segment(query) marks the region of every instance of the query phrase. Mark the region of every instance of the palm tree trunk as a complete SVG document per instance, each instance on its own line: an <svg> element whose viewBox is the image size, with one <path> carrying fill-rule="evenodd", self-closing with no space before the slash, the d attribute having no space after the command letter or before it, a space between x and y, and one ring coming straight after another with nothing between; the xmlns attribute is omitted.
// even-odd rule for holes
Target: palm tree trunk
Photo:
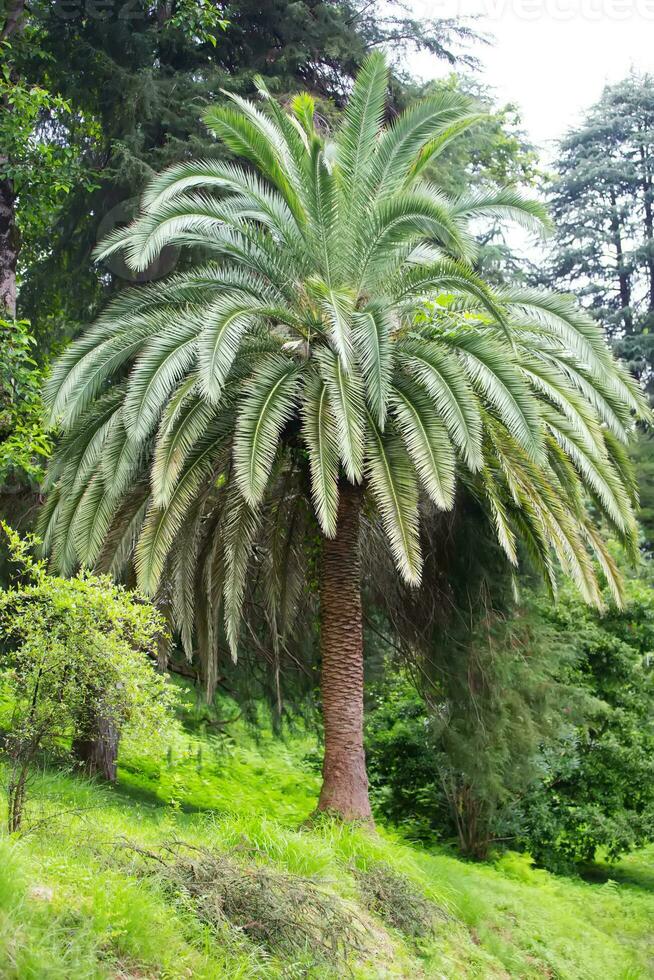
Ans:
<svg viewBox="0 0 654 980"><path fill-rule="evenodd" d="M363 743L363 638L360 575L359 535L362 489L341 481L336 536L332 539L323 539L320 588L321 620L322 696L325 748L323 768L323 783L317 810L332 812L346 820L372 821Z"/></svg>

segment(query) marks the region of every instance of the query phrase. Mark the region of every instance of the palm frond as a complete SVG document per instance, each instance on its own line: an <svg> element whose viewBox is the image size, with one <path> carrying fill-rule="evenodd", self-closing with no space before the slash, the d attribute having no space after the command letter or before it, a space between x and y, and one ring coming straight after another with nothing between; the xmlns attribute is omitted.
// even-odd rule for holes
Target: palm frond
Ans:
<svg viewBox="0 0 654 980"><path fill-rule="evenodd" d="M365 415L364 387L356 369L346 374L340 358L327 348L322 348L315 352L322 378L327 389L330 407L335 419L340 455L347 477L353 483L359 482L363 472L363 453L364 449Z"/></svg>
<svg viewBox="0 0 654 980"><path fill-rule="evenodd" d="M404 111L382 135L377 146L372 172L373 176L372 184L380 194L389 195L401 188L418 169L417 164L429 142L442 137L458 123L461 133L479 117L470 113L470 100L455 92L442 92L418 102Z"/></svg>
<svg viewBox="0 0 654 980"><path fill-rule="evenodd" d="M158 588L163 570L174 540L190 508L194 503L199 493L206 492L210 484L210 478L218 466L224 444L223 433L217 435L209 428L202 439L188 456L181 473L165 505L159 506L152 501L149 506L136 550L135 564L139 586L146 595L154 595Z"/></svg>
<svg viewBox="0 0 654 980"><path fill-rule="evenodd" d="M361 195L376 140L383 120L388 82L388 70L385 57L380 53L373 53L366 58L359 72L337 136L339 179L341 184L344 202Z"/></svg>
<svg viewBox="0 0 654 980"><path fill-rule="evenodd" d="M382 523L389 541L394 561L407 584L416 585L420 582L422 566L419 538L418 505L418 486L416 476L406 450L398 436L389 428L383 434L370 416L366 444L366 474L372 494L380 513Z"/></svg>
<svg viewBox="0 0 654 980"><path fill-rule="evenodd" d="M244 395L238 409L233 451L235 479L242 495L252 508L262 500L273 464L282 430L296 409L299 373L293 360L277 355L271 355L260 360L255 370L243 387Z"/></svg>
<svg viewBox="0 0 654 980"><path fill-rule="evenodd" d="M429 394L439 416L469 468L474 472L482 467L482 425L478 402L458 363L455 355L432 342L424 342L417 340L407 340L398 345L398 360L411 377L420 383Z"/></svg>
<svg viewBox="0 0 654 980"><path fill-rule="evenodd" d="M396 429L401 436L426 492L436 505L443 510L449 510L454 502L456 457L445 427L439 417L433 402L425 390L418 385L398 376L395 381L391 396Z"/></svg>
<svg viewBox="0 0 654 980"><path fill-rule="evenodd" d="M538 201L527 198L512 188L504 188L499 191L489 192L481 190L460 195L452 204L452 214L469 219L481 217L496 219L508 218L527 231L541 234L551 229L552 223L545 207Z"/></svg>
<svg viewBox="0 0 654 980"><path fill-rule="evenodd" d="M335 536L337 519L338 497L339 442L336 422L330 403L327 385L319 376L312 373L308 376L303 402L303 437L308 449L311 478L311 494L317 518L324 534L330 538Z"/></svg>
<svg viewBox="0 0 654 980"><path fill-rule="evenodd" d="M352 328L354 345L366 390L366 399L373 415L382 431L384 429L393 370L393 353L392 334L397 327L397 322L390 311L374 303L369 303L364 310L354 313L352 317Z"/></svg>

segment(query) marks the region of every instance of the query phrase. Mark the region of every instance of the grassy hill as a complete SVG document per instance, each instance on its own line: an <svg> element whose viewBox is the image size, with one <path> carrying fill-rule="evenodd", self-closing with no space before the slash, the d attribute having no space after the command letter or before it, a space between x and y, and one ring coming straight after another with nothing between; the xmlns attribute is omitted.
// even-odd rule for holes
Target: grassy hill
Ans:
<svg viewBox="0 0 654 980"><path fill-rule="evenodd" d="M462 862L443 850L414 847L383 826L377 835L325 821L306 829L302 825L314 807L319 779L306 760L314 743L301 735L283 743L269 734L255 742L242 729L234 741L201 731L191 705L167 744L148 750L124 746L118 786L111 789L50 768L34 776L27 833L17 840L0 837L0 977L4 978L230 978L459 978L532 977L619 980L654 977L654 851L637 855L612 868L595 867L593 882L556 877L532 868L525 857L509 853L488 866Z"/></svg>

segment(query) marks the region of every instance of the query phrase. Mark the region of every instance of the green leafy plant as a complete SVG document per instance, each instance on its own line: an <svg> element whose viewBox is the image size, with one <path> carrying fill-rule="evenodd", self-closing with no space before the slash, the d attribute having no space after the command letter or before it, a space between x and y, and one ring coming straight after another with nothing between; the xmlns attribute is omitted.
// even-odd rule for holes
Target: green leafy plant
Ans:
<svg viewBox="0 0 654 980"><path fill-rule="evenodd" d="M126 726L144 738L154 738L159 733L173 700L165 676L155 670L151 657L165 632L165 623L149 602L103 578L84 573L70 580L48 576L44 564L29 557L32 540L23 540L4 523L13 561L19 566L22 582L0 593L0 637L2 644L0 683L4 700L12 707L6 746L10 761L8 826L11 833L21 829L30 767L40 750L69 744L72 737L84 735L96 718L108 719L118 732Z"/></svg>
<svg viewBox="0 0 654 980"><path fill-rule="evenodd" d="M81 564L121 569L133 557L140 586L147 594L166 594L188 650L196 643L203 663L216 665L223 627L235 657L243 606L261 580L274 651L293 627L307 574L305 542L320 536L322 696L325 725L324 783L319 805L349 818L370 818L363 748L363 654L359 557L360 528L385 535L388 551L403 580L415 586L421 578L420 516L426 510L452 508L458 478L469 483L485 502L510 562L517 563L517 538L523 535L538 566L555 587L553 553L590 602L601 602L593 555L620 597L619 575L585 505L589 496L619 537L635 549L634 493L624 448L634 415L647 413L638 389L614 361L598 328L565 299L532 290L492 290L473 270L476 248L467 223L478 215L510 215L530 229L546 222L541 207L511 190L446 196L425 177L425 167L458 135L480 120L473 104L456 92L438 92L383 126L389 74L383 56L372 55L359 74L340 127L333 136L321 131L310 95L299 95L286 113L260 82L262 108L236 95L206 112L206 121L225 145L251 167L215 159L178 164L150 182L138 219L99 246L99 259L122 249L134 270L144 270L166 245L194 245L206 261L161 283L125 291L55 365L46 392L51 416L65 432L49 475L50 495L43 522L46 546L64 574Z"/></svg>
<svg viewBox="0 0 654 980"><path fill-rule="evenodd" d="M566 871L580 862L593 860L601 849L611 862L654 839L654 722L651 709L654 696L654 604L651 569L647 563L627 582L625 609L610 608L603 616L584 607L569 589L565 589L556 607L541 601L541 619L547 631L554 631L557 643L570 648L573 666L565 679L568 687L576 686L585 695L586 711L566 736L544 747L542 781L521 803L522 843L542 865L557 871Z"/></svg>
<svg viewBox="0 0 654 980"><path fill-rule="evenodd" d="M521 800L541 790L546 771L542 752L573 732L573 724L581 719L584 698L575 679L566 676L574 656L546 622L524 607L506 618L488 615L477 623L456 629L442 627L443 641L433 648L431 671L425 662L418 689L406 671L389 667L370 700L366 724L366 750L376 809L415 838L453 841L463 854L484 859L492 846L515 842L524 828L520 808Z"/></svg>
<svg viewBox="0 0 654 980"><path fill-rule="evenodd" d="M72 127L89 138L93 132L93 121L80 118L74 119L70 102L40 85L23 83L12 69L12 60L16 53L9 42L3 41L0 46L3 63L0 67L0 102L5 109L0 116L0 144L2 151L0 162L0 179L8 181L19 204L16 217L19 234L29 242L43 231L52 215L58 210L64 197L77 187L92 187L92 179L79 151L70 141L58 137ZM30 32L30 42L18 38L16 45L28 43L38 46L39 38ZM35 261L39 256L30 255Z"/></svg>
<svg viewBox="0 0 654 980"><path fill-rule="evenodd" d="M6 485L10 483L38 485L44 475L44 467L52 448L52 436L46 431L41 394L43 375L32 355L34 342L31 336L29 323L23 320L11 321L0 319L0 348L2 352L0 363L0 484Z"/></svg>

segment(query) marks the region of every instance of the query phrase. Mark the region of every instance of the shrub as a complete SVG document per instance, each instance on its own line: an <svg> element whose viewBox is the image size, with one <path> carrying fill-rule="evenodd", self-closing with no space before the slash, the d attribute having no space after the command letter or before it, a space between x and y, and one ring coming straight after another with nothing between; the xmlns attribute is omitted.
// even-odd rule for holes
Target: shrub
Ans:
<svg viewBox="0 0 654 980"><path fill-rule="evenodd" d="M541 745L572 725L568 711L577 711L577 690L562 685L559 675L565 653L553 640L552 633L525 611L513 619L492 616L449 646L440 648L433 664L433 680L424 678L420 693L406 672L388 671L366 720L366 748L375 803L378 811L419 839L454 839L463 854L483 859L497 839L515 838L521 828L518 801L538 785L543 773Z"/></svg>
<svg viewBox="0 0 654 980"><path fill-rule="evenodd" d="M29 769L40 749L70 746L72 739L85 736L102 719L120 732L125 726L145 737L155 736L166 720L172 697L164 675L157 673L151 659L165 630L164 620L149 602L108 580L84 572L71 580L48 576L44 563L30 558L30 545L4 524L13 561L20 570L18 583L0 593L0 641L2 645L0 683L4 700L11 707L7 748L11 764L9 787L9 832L18 831L22 822Z"/></svg>
<svg viewBox="0 0 654 980"><path fill-rule="evenodd" d="M51 452L51 437L46 430L41 399L42 373L32 355L35 342L30 333L29 323L23 320L13 321L0 318L0 347L2 354L0 361L0 485L15 484L22 488L26 485L36 486L43 477L44 466Z"/></svg>
<svg viewBox="0 0 654 980"><path fill-rule="evenodd" d="M493 844L527 850L540 865L562 873L594 858L600 848L610 860L654 840L654 592L650 567L645 561L637 576L627 580L625 609L609 605L604 613L588 608L570 587L563 585L558 602L524 593L524 602L529 611L488 633L484 644L472 632L465 643L441 649L427 697L418 692L406 674L390 672L373 701L367 718L367 753L376 809L412 835L424 840L453 839L464 853L484 858Z"/></svg>
<svg viewBox="0 0 654 980"><path fill-rule="evenodd" d="M560 639L573 651L575 665L566 682L577 685L585 696L584 718L568 735L543 749L544 772L539 787L521 802L524 829L520 843L542 864L554 870L565 870L578 862L592 860L600 847L611 860L654 839L654 667L654 589L649 562L644 562L638 576L627 581L625 607L621 610L612 606L602 615L584 606L570 589L564 589L557 605L542 602L540 614L547 629L555 629Z"/></svg>

